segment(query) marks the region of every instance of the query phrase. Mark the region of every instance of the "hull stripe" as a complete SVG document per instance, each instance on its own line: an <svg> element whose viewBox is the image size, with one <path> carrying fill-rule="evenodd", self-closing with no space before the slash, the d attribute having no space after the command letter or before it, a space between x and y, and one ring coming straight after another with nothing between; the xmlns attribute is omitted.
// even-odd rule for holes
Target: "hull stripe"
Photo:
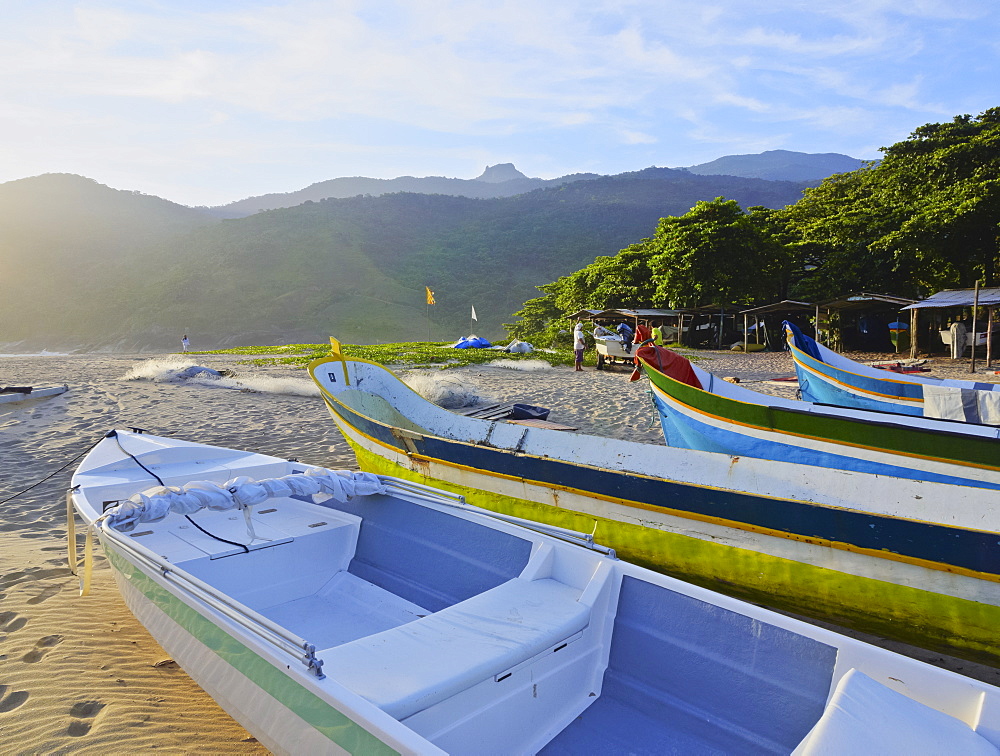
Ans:
<svg viewBox="0 0 1000 756"><path fill-rule="evenodd" d="M389 427L359 414L339 403L328 404L332 412L369 441L415 460L438 463L450 467L643 509L766 535L826 545L844 550L988 580L1000 583L1000 553L989 547L996 542L996 534L789 500L751 495L626 473L490 449L438 437L411 439L417 450L412 452L399 443L383 440ZM588 487L570 487L559 481L582 480ZM722 512L743 514L740 520L722 516ZM788 522L798 527L793 531Z"/></svg>

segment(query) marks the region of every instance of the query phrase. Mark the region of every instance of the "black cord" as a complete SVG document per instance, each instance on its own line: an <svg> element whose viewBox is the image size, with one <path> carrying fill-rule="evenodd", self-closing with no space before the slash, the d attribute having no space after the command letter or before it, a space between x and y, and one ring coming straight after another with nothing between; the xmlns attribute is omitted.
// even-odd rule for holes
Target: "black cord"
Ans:
<svg viewBox="0 0 1000 756"><path fill-rule="evenodd" d="M49 475L45 477L23 490L10 496L6 499L0 500L0 505L4 504L26 493L45 482L64 470L72 464L91 451L98 443L106 437L102 437L98 441L91 445L77 456L71 459L64 465Z"/></svg>
<svg viewBox="0 0 1000 756"><path fill-rule="evenodd" d="M121 451L128 456L147 473L157 480L160 485L166 487L163 481L159 476L144 465L133 455L123 447L116 431L112 430L104 437L113 437Z"/></svg>
<svg viewBox="0 0 1000 756"><path fill-rule="evenodd" d="M158 481L160 485L166 487L163 481L159 476L144 465L133 455L123 447L117 434L115 431L110 431L107 437L114 437L119 447L123 452L134 460L141 468ZM249 553L249 549L247 545L222 538L211 533L203 528L190 517L190 515L185 515L186 519L201 532L218 541L243 548L245 553Z"/></svg>
<svg viewBox="0 0 1000 756"><path fill-rule="evenodd" d="M211 533L203 528L188 515L184 515L188 520L192 524L203 533L218 541L243 548L245 553L249 553L250 551L247 545L222 538Z"/></svg>

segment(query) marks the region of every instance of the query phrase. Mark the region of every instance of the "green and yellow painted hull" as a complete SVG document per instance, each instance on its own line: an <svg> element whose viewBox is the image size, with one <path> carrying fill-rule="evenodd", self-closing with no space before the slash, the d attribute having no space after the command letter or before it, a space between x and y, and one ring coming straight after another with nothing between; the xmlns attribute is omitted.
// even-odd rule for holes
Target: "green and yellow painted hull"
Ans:
<svg viewBox="0 0 1000 756"><path fill-rule="evenodd" d="M1000 565L996 557L997 532L972 527L952 515L933 516L945 506L954 511L1000 505L1000 493L960 487L636 443L467 418L431 405L378 364L333 358L309 366L336 424L352 447L363 470L402 477L465 495L470 503L507 514L587 532L627 560L740 598L1000 666Z"/></svg>

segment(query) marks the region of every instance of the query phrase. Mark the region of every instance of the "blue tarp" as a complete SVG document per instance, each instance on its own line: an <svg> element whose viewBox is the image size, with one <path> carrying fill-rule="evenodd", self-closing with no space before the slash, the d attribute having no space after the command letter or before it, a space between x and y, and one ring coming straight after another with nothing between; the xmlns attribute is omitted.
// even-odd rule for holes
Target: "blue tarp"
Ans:
<svg viewBox="0 0 1000 756"><path fill-rule="evenodd" d="M815 359L822 362L823 361L816 343L812 338L803 334L799 328L793 324L787 321L783 321L782 326L791 331L795 342L795 346Z"/></svg>
<svg viewBox="0 0 1000 756"><path fill-rule="evenodd" d="M469 337L464 337L454 344L453 348L461 349L472 348L488 348L492 346L486 339L476 336Z"/></svg>

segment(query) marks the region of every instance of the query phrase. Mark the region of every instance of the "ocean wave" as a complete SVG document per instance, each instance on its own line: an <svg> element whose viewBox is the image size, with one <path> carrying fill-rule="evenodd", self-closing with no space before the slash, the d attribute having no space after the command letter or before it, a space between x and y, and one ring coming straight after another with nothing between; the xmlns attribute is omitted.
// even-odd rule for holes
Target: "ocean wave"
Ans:
<svg viewBox="0 0 1000 756"><path fill-rule="evenodd" d="M122 376L122 380L144 380L153 382L252 392L297 396L320 397L320 391L312 379L238 374L227 371L219 371L199 365L189 358L163 357L143 361L132 367Z"/></svg>

